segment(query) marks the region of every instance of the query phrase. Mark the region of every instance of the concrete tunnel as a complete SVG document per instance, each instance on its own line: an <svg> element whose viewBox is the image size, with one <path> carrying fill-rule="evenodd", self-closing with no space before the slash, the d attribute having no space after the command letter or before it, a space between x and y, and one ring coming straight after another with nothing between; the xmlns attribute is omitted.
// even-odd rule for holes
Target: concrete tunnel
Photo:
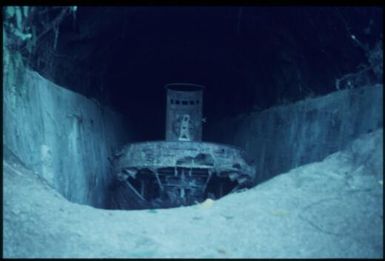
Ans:
<svg viewBox="0 0 385 261"><path fill-rule="evenodd" d="M225 196L251 189L297 167L319 161L345 147L360 136L382 128L382 29L382 9L378 7L220 6L167 6L3 6L3 162L14 162L33 172L68 201L101 209L126 210L169 208L199 204L208 199L219 200Z"/></svg>

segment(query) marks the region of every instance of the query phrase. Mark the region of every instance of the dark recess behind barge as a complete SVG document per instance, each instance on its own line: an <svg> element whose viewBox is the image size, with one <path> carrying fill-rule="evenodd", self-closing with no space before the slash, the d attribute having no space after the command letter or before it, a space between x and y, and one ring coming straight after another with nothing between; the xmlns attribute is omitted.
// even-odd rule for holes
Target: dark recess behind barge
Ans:
<svg viewBox="0 0 385 261"><path fill-rule="evenodd" d="M123 145L139 142L153 142L155 150L133 151L133 155L160 159L163 152L170 152L164 146L166 114L166 84L183 83L203 85L203 106L202 141L238 146L256 168L251 184L255 185L298 166L319 160L339 150L359 135L382 127L382 86L382 43L382 9L378 7L265 7L154 6L79 7L35 7L28 9L32 14L21 26L12 10L21 12L22 8L6 8L3 28L7 29L5 49L4 92L5 151L10 151L37 173L43 177L70 201L100 207L112 207L107 197L117 191L114 180L119 172L112 164L124 150ZM211 191L201 195L218 197L239 188L234 182L233 169L214 173L225 173L220 191L214 191L219 183L216 179L198 181ZM28 32L28 23L39 32L32 39L22 40L12 28L17 26ZM20 66L20 52L25 56L21 63L33 70L20 70L24 83L19 82L16 66ZM122 170L135 179L136 172L123 164ZM195 173L178 170L180 177L199 175L201 170ZM194 164L200 158L195 154L184 156ZM170 157L180 157L182 153L171 150ZM66 10L60 23L51 23ZM144 185L139 182L136 188L144 193ZM238 184L245 182L245 177L237 176ZM131 201L132 194L120 197ZM227 166L234 168L241 165L233 163ZM125 186L122 191L131 193ZM170 178L171 172L163 173ZM189 149L179 148L183 153Z"/></svg>
<svg viewBox="0 0 385 261"><path fill-rule="evenodd" d="M117 7L53 6L25 7L8 6L3 8L3 219L4 257L50 258L117 257L279 258L302 257L383 258L383 53L382 49L383 7L260 7L256 6L208 7L135 6ZM176 93L168 97L169 112L166 118L166 84L170 83L173 89L181 83L191 83L205 86L201 101L196 95ZM203 102L203 124L190 124L191 115L200 115ZM256 179L249 183L248 177L237 175L245 170ZM166 135L166 121L174 134L179 128L179 135ZM202 127L202 143L198 134L191 126ZM65 15L59 24L52 23L64 10ZM30 15L20 22L20 15L27 10ZM192 136L196 141L186 142Z"/></svg>
<svg viewBox="0 0 385 261"><path fill-rule="evenodd" d="M101 103L111 106L125 115L128 121L134 123L134 141L164 140L165 114L165 84L173 82L190 82L205 85L203 115L208 120L203 129L203 140L210 138L205 136L205 130L215 121L241 113L269 108L274 105L292 102L307 97L322 95L335 90L335 80L348 73L359 71L359 65L367 63L366 53L352 38L352 34L362 43L372 49L382 37L382 9L378 7L262 7L255 6L241 7L210 7L164 6L142 7L133 6L121 7L90 7L78 6L75 20L70 16L66 17L60 25L58 43L54 51L54 32L47 33L41 40L31 66L45 77L60 85L97 100Z"/></svg>

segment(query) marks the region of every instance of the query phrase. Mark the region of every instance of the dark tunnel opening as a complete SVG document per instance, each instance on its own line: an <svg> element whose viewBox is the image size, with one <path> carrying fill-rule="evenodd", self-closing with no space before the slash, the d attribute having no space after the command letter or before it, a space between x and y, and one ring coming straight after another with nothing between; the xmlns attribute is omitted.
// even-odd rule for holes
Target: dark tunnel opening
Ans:
<svg viewBox="0 0 385 261"><path fill-rule="evenodd" d="M207 6L145 6L97 7L85 6L69 7L35 7L20 13L25 20L21 25L19 16L4 9L4 30L7 34L7 47L16 61L36 71L49 80L84 96L102 107L107 106L122 114L130 136L127 143L165 141L166 136L168 105L191 107L203 104L200 113L199 125L202 131L197 141L236 145L236 141L225 133L233 133L234 129L218 128L218 122L231 118L265 110L274 106L287 104L307 98L326 94L336 90L336 79L343 82L345 76L364 67L369 72L359 79L368 84L377 80L370 54L382 40L382 9L378 7L339 7ZM105 208L134 209L190 205L208 198L217 199L245 186L241 177L230 178L232 172L244 168L235 161L230 163L226 171L204 169L179 167L184 162L177 162L174 170L170 167L151 169L144 167L131 174L132 170L120 169L127 179L118 181L113 178L105 178L109 183L104 193L108 193ZM167 100L165 85L172 83L193 83L205 86L203 100L183 99ZM191 188L178 188L162 191L164 184L172 184L172 172L179 183L185 172L197 177L190 182L198 182L204 189L198 193ZM193 130L194 121L183 117L173 123L172 128L187 132ZM192 161L200 162L199 153L194 153ZM258 181L265 181L272 176L263 176ZM190 141L189 135L179 135L184 139ZM116 151L109 151L113 159ZM261 155L248 155L256 159ZM157 158L160 154L156 153L152 157ZM198 178L201 171L204 178Z"/></svg>
<svg viewBox="0 0 385 261"><path fill-rule="evenodd" d="M309 5L305 6L253 5L235 2L228 6L202 5L97 5L31 6L6 5L2 7L3 38L3 219L3 258L306 258L383 258L383 6L371 4L343 6Z"/></svg>

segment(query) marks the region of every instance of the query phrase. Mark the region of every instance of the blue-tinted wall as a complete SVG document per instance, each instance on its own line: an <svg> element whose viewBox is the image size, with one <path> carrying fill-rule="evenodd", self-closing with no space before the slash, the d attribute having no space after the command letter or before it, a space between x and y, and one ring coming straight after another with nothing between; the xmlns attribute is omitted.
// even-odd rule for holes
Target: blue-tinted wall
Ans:
<svg viewBox="0 0 385 261"><path fill-rule="evenodd" d="M3 135L4 143L3 147L6 154L10 151L17 157L29 168L36 172L45 179L59 192L71 201L99 207L103 207L105 203L105 192L111 175L109 171L110 165L108 158L113 152L129 140L125 127L125 122L121 115L109 109L102 106L95 101L56 85L42 77L36 72L21 69L18 74L6 70L3 86Z"/></svg>
<svg viewBox="0 0 385 261"><path fill-rule="evenodd" d="M255 161L257 172L257 180L262 181L301 165L321 160L330 154L343 148L351 141L361 134L373 131L383 126L383 85L375 85L352 89L348 89L331 93L324 96L304 100L291 104L274 107L263 111L246 114L219 122L210 124L204 132L207 141L220 142L239 146L245 149Z"/></svg>

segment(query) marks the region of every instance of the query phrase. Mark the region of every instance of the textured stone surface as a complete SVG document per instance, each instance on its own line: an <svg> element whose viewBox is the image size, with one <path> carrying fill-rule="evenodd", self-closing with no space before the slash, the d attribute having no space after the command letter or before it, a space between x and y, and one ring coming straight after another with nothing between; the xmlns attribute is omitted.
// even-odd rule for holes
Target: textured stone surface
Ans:
<svg viewBox="0 0 385 261"><path fill-rule="evenodd" d="M68 199L74 202L89 204L96 206L103 206L106 182L108 178L110 165L108 159L110 155L127 141L124 122L121 116L107 108L101 106L92 100L56 85L32 71L23 71L17 86L13 84L14 81L5 79L4 83L3 112L4 125L3 136L5 150L21 160L27 167L42 176L47 182Z"/></svg>
<svg viewBox="0 0 385 261"><path fill-rule="evenodd" d="M278 174L300 165L320 160L330 154L344 148L346 144L356 138L361 134L375 130L383 127L383 85L375 85L355 89L339 91L320 97L305 100L291 104L272 108L259 112L241 115L237 117L208 125L206 140L239 146L244 149L254 160L256 164L257 178L264 180Z"/></svg>
<svg viewBox="0 0 385 261"><path fill-rule="evenodd" d="M269 258L383 258L383 145L383 134L382 130L361 136L344 151L330 155L322 161L303 166L276 177L250 190L229 195L217 201L209 200L194 206L169 209L125 211L117 210L102 210L69 202L47 184L44 179L22 167L17 161L11 158L4 161L4 235L4 257L164 257Z"/></svg>

